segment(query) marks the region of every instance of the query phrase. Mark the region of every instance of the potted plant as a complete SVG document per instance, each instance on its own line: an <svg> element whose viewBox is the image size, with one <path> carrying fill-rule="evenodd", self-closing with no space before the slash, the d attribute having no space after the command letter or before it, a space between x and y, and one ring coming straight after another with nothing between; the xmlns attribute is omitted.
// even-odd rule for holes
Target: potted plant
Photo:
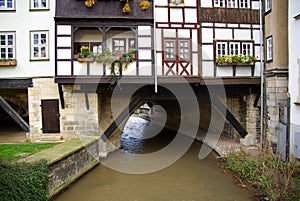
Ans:
<svg viewBox="0 0 300 201"><path fill-rule="evenodd" d="M80 62L89 61L94 61L94 57L93 54L91 54L88 46L82 46L80 49L80 53L78 53L78 55L76 56L78 56L77 60Z"/></svg>

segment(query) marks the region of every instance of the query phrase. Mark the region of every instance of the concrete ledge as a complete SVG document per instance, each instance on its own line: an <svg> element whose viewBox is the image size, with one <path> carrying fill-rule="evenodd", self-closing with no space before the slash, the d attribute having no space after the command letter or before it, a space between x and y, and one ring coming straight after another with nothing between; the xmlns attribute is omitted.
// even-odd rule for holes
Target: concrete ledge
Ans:
<svg viewBox="0 0 300 201"><path fill-rule="evenodd" d="M87 138L83 138L86 140L82 140L78 138L75 138L63 143L50 148L34 154L27 157L25 159L26 162L32 162L39 161L43 159L47 161L47 163L49 166L74 153L91 144L96 141L98 141L99 137L89 137Z"/></svg>
<svg viewBox="0 0 300 201"><path fill-rule="evenodd" d="M51 198L87 172L97 165L99 162L98 158L94 158L99 155L99 145L98 143L99 137L86 137L82 138L75 138L63 143L29 156L22 160L26 162L34 162L42 160L46 160L49 167L49 172L48 197Z"/></svg>

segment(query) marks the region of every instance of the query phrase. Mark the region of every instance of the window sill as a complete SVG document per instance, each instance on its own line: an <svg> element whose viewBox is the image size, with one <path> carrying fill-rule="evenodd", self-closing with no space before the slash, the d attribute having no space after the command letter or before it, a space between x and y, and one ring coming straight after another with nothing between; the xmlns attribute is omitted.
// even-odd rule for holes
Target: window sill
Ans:
<svg viewBox="0 0 300 201"><path fill-rule="evenodd" d="M254 66L255 64L255 62L249 63L220 63L216 62L216 65L221 67L222 66Z"/></svg>
<svg viewBox="0 0 300 201"><path fill-rule="evenodd" d="M17 66L17 61L15 60L11 60L13 61L0 61L0 67L9 67L12 66L10 67Z"/></svg>

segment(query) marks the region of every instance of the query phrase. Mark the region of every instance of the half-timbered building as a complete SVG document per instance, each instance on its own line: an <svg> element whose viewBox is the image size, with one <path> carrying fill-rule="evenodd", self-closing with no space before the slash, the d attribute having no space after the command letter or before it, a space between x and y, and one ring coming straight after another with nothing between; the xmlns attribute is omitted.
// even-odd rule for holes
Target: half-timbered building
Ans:
<svg viewBox="0 0 300 201"><path fill-rule="evenodd" d="M187 83L194 91L199 102L199 109L202 117L200 121L199 130L206 132L211 122L217 124L218 120L211 120L211 111L216 109L227 120L222 133L228 137L235 138L246 137L245 143L252 144L256 142L260 119L259 110L260 84L260 49L259 0L161 0L157 1L143 0L128 0L124 1L112 0L67 0L63 1L57 0L55 4L54 30L53 35L55 39L49 43L49 47L54 48L54 52L47 57L52 63L54 79L48 77L34 81L28 93L30 117L30 139L59 139L73 137L81 134L86 135L95 135L104 134L118 145L119 137L111 134L127 116L124 108L129 109L129 115L142 104L154 105L158 104L164 107L169 117L165 126L177 128L175 122L181 120L179 105L172 94L165 90L165 86L170 86L178 88ZM117 114L113 114L111 103L113 94L112 89L116 83L122 83L123 94L114 99L126 100L123 98L131 95L130 101L114 105L113 109L117 108ZM209 98L208 86L221 86L225 89L226 99L212 102ZM134 95L126 93L127 89L131 89L135 86L142 86ZM43 47L36 46L36 55L44 52ZM186 118L193 119L192 113Z"/></svg>

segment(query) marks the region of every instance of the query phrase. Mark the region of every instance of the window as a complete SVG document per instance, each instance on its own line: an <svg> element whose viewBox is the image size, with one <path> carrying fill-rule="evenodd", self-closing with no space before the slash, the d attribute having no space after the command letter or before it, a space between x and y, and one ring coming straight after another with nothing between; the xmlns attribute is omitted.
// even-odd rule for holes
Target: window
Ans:
<svg viewBox="0 0 300 201"><path fill-rule="evenodd" d="M129 49L136 49L136 39L134 38L130 38L128 39Z"/></svg>
<svg viewBox="0 0 300 201"><path fill-rule="evenodd" d="M272 6L272 0L265 0L265 13L267 13L271 12Z"/></svg>
<svg viewBox="0 0 300 201"><path fill-rule="evenodd" d="M113 39L113 45L112 49L114 53L115 52L117 51L121 53L125 53L126 49L126 39Z"/></svg>
<svg viewBox="0 0 300 201"><path fill-rule="evenodd" d="M31 32L31 60L44 60L49 59L48 47L49 43L48 38L48 31L40 31L38 32Z"/></svg>
<svg viewBox="0 0 300 201"><path fill-rule="evenodd" d="M229 45L229 51L230 55L239 55L240 53L240 43L236 42L230 42Z"/></svg>
<svg viewBox="0 0 300 201"><path fill-rule="evenodd" d="M0 9L5 10L9 10L7 9L11 10L15 9L15 4L14 0L0 0Z"/></svg>
<svg viewBox="0 0 300 201"><path fill-rule="evenodd" d="M248 56L252 56L253 53L252 50L253 52L252 48L253 44L251 43L243 42L242 45L242 55Z"/></svg>
<svg viewBox="0 0 300 201"><path fill-rule="evenodd" d="M190 56L189 53L190 55L190 48L189 41L187 40L180 40L179 43L179 59L182 60L189 60Z"/></svg>
<svg viewBox="0 0 300 201"><path fill-rule="evenodd" d="M219 56L224 56L228 54L227 51L227 42L217 42L216 45L216 55Z"/></svg>
<svg viewBox="0 0 300 201"><path fill-rule="evenodd" d="M165 59L168 60L175 60L176 58L175 53L176 55L176 51L175 40L166 40L165 43Z"/></svg>
<svg viewBox="0 0 300 201"><path fill-rule="evenodd" d="M233 55L239 55L250 56L254 56L254 50L253 52L254 46L254 42L252 41L216 41L215 48L216 53L216 57L222 56Z"/></svg>
<svg viewBox="0 0 300 201"><path fill-rule="evenodd" d="M240 0L240 8L250 8L250 5L249 0Z"/></svg>
<svg viewBox="0 0 300 201"><path fill-rule="evenodd" d="M0 58L3 59L14 59L16 58L15 53L15 33L0 33L0 50L1 54Z"/></svg>
<svg viewBox="0 0 300 201"><path fill-rule="evenodd" d="M230 8L237 8L238 7L238 3L236 2L239 0L227 0L227 7Z"/></svg>
<svg viewBox="0 0 300 201"><path fill-rule="evenodd" d="M267 37L266 42L266 60L267 62L271 62L273 59L273 40L272 36L268 36L270 37Z"/></svg>
<svg viewBox="0 0 300 201"><path fill-rule="evenodd" d="M48 0L31 0L31 9L35 9L33 10L40 9L49 9L48 2Z"/></svg>
<svg viewBox="0 0 300 201"><path fill-rule="evenodd" d="M183 60L187 61L190 60L190 51L191 53L190 44L190 40L183 40L185 39L178 40L172 39L174 40L168 39L164 41L164 52L165 60Z"/></svg>
<svg viewBox="0 0 300 201"><path fill-rule="evenodd" d="M214 6L217 7L225 7L225 0L214 0Z"/></svg>

